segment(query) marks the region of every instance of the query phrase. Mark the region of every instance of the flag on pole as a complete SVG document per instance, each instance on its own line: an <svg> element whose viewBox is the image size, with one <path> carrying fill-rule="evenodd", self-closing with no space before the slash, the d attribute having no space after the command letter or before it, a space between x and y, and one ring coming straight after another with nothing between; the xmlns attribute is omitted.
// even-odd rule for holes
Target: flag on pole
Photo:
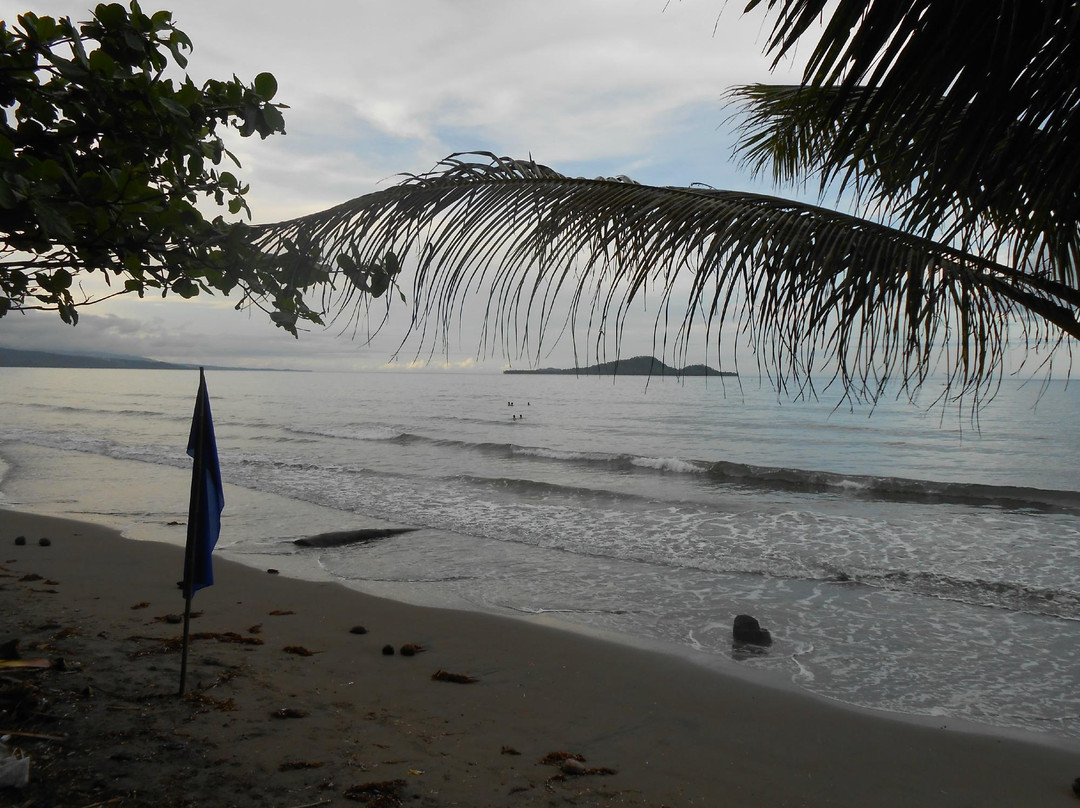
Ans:
<svg viewBox="0 0 1080 808"><path fill-rule="evenodd" d="M183 586L184 599L190 600L195 591L213 584L211 556L220 532L220 517L225 504L210 404L203 369L200 367L200 381L187 450L187 454L193 458L193 463Z"/></svg>

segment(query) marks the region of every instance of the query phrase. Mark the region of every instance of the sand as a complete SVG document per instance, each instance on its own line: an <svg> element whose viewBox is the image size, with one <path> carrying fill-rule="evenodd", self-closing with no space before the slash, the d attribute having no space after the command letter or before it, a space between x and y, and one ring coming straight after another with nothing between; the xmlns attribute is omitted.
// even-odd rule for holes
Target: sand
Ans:
<svg viewBox="0 0 1080 808"><path fill-rule="evenodd" d="M0 734L16 731L8 743L31 757L30 782L24 789L0 789L0 806L91 806L499 806L923 806L1075 806L1071 783L1080 773L1080 750L935 723L900 721L737 677L679 658L512 618L411 606L358 593L332 583L306 583L216 558L216 585L195 595L187 697L178 697L181 627L165 618L182 613L180 548L125 539L104 528L71 521L0 510L0 641L19 639L21 656L63 660L63 669L0 670ZM476 679L466 683L432 678L439 671ZM568 765L550 761L567 753L584 759ZM399 649L408 643L425 649L407 657Z"/></svg>

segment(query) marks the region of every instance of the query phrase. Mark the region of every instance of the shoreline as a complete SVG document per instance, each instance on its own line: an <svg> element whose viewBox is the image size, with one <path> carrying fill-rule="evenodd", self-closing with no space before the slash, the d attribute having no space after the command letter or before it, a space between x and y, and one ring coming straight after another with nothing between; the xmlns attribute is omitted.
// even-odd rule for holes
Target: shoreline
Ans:
<svg viewBox="0 0 1080 808"><path fill-rule="evenodd" d="M184 804L255 805L350 804L345 792L369 783L393 784L402 803L435 806L661 805L952 806L1074 805L1071 783L1080 772L1080 752L963 728L941 729L750 681L686 659L524 619L416 606L383 599L341 585L286 578L224 558L215 558L216 585L196 594L192 632L263 640L261 645L203 639L193 643L189 668L192 696L178 700L179 653L167 649L180 627L153 618L183 611L176 584L182 564L181 547L131 539L93 524L0 509L0 597L4 606L0 641L20 637L24 656L63 657L69 670L4 673L53 693L50 720L28 717L24 731L68 736L67 742L13 738L31 757L31 785L16 799L66 805L62 795L114 799L127 806ZM592 774L568 774L538 761L556 751L583 755ZM382 655L383 645L426 647L413 657ZM477 678L468 685L431 679L438 670ZM306 712L302 719L275 719L282 708ZM282 650L307 647L311 657ZM26 546L14 546L15 535L26 535ZM175 792L181 779L194 791ZM6 714L0 729L15 730Z"/></svg>
<svg viewBox="0 0 1080 808"><path fill-rule="evenodd" d="M860 704L811 689L792 679L791 673L732 658L730 651L700 653L691 646L666 639L591 626L560 617L557 612L539 613L497 606L485 608L483 603L445 593L413 592L378 581L371 585L363 578L341 578L312 562L307 553L280 555L272 549L259 551L259 527L267 523L263 510L280 511L277 501L282 495L226 483L228 533L246 535L245 541L219 546L214 558L228 558L255 569L280 568L282 574L299 580L332 583L366 595L423 607L498 616L648 651L685 661L715 673L795 693L828 705L919 726L939 727L1064 749L1080 747L1080 739L1052 729L1042 731L1033 724L990 723L962 716L907 712L869 704ZM29 444L10 443L6 448L19 447L9 480L16 493L15 502L0 502L0 509L22 509L42 516L85 521L106 529L118 530L127 540L138 543L161 542L182 549L185 513L181 513L174 497L145 499L147 490L176 491L176 482L188 476L178 467L129 464L120 459L91 456L95 462L108 464L93 476L85 469L70 470L68 454L60 449L45 449ZM292 538L323 532L361 528L385 528L396 524L377 518L342 512L301 500L291 500L286 522L274 521L275 539L292 549ZM53 499L38 502L41 491L31 485L20 490L20 465L38 464L42 453L54 457L44 466L50 480L61 474L72 480L107 479L110 487L87 490L74 485L49 490ZM94 514L81 514L82 503L87 496L110 503L110 508ZM116 520L117 512L137 516L144 501L148 509L141 519ZM147 471L161 478L147 488L143 484ZM786 655L771 655L782 662Z"/></svg>

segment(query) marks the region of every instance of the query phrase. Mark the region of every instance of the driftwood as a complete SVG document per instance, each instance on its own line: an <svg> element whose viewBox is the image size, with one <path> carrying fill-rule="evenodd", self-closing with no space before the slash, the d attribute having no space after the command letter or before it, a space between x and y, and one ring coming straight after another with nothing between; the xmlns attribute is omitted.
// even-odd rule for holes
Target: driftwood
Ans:
<svg viewBox="0 0 1080 808"><path fill-rule="evenodd" d="M318 547L323 548L344 546L363 543L411 532L418 528L372 528L333 532L319 534L294 540L293 544L304 547Z"/></svg>

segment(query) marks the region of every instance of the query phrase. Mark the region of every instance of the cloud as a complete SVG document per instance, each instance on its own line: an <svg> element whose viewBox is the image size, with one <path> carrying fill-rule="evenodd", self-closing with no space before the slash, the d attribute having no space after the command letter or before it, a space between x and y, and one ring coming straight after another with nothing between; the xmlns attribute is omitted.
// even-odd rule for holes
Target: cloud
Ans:
<svg viewBox="0 0 1080 808"><path fill-rule="evenodd" d="M722 0L372 0L357 4L335 0L172 0L168 5L179 28L194 40L189 69L195 81L235 75L248 82L261 71L272 71L279 81L278 101L286 104L286 136L266 139L230 137L229 144L244 166L237 174L252 187L248 197L256 222L278 221L314 212L390 185L399 172L422 173L451 152L476 149L535 159L573 176L628 176L660 186L705 182L718 187L760 187L731 165L723 92L735 84L769 79L760 12L747 16ZM0 344L56 349L83 346L174 361L332 368L381 367L395 355L412 316L406 307L395 304L388 327L372 341L338 327L303 334L298 341L270 324L262 312L236 313L227 299L202 297L192 301L118 298L87 309L74 331L50 315L0 318ZM446 349L408 343L400 357L469 367L503 361L502 345L480 346L477 301L469 301L464 326ZM51 0L39 13L88 18L86 0ZM549 340L542 355L556 362L573 355L573 340L565 335ZM1 16L11 23L25 6L0 0ZM783 65L773 79L793 81L797 65ZM649 349L644 335L652 320L645 314L635 345ZM592 335L578 334L579 345L587 345Z"/></svg>

